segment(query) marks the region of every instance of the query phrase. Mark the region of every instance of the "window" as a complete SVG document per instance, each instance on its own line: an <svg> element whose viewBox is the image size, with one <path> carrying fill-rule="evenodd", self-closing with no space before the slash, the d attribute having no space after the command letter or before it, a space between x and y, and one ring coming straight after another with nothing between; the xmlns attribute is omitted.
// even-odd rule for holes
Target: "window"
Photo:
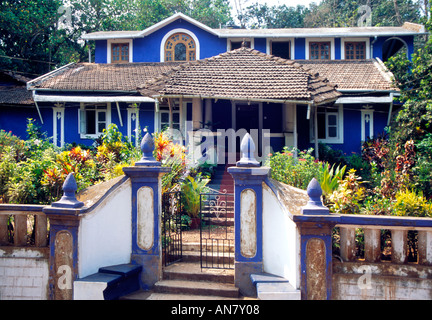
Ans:
<svg viewBox="0 0 432 320"><path fill-rule="evenodd" d="M318 141L326 143L343 143L343 123L342 104L336 108L320 107L317 110L317 129ZM312 116L310 121L311 127L310 126L311 138L311 142L314 142L314 137L315 133L314 126L314 116Z"/></svg>
<svg viewBox="0 0 432 320"><path fill-rule="evenodd" d="M241 48L242 46L243 41L238 41L232 40L230 41L231 45L231 50L233 50ZM249 41L244 41L245 43L245 47L247 48L251 48L251 42Z"/></svg>
<svg viewBox="0 0 432 320"><path fill-rule="evenodd" d="M291 59L291 54L290 41L271 41L270 48L270 54L286 59Z"/></svg>
<svg viewBox="0 0 432 320"><path fill-rule="evenodd" d="M129 43L112 43L111 46L111 63L125 63L129 62Z"/></svg>
<svg viewBox="0 0 432 320"><path fill-rule="evenodd" d="M366 59L366 43L364 42L345 42L345 59L352 60Z"/></svg>
<svg viewBox="0 0 432 320"><path fill-rule="evenodd" d="M196 47L195 42L192 37L184 33L176 33L171 36L167 40L164 47L165 57L165 61L192 61L196 60Z"/></svg>
<svg viewBox="0 0 432 320"><path fill-rule="evenodd" d="M311 60L328 60L330 59L331 49L331 43L329 42L310 42L309 45L309 55Z"/></svg>
<svg viewBox="0 0 432 320"><path fill-rule="evenodd" d="M170 127L169 111L161 111L160 115L161 117L160 125L161 127L161 132L169 127ZM180 130L180 115L179 111L172 111L172 129Z"/></svg>
<svg viewBox="0 0 432 320"><path fill-rule="evenodd" d="M82 136L82 138L87 137L96 137L102 134L103 130L107 128L109 123L110 117L110 108L108 108L107 104L99 104L95 105L82 105L80 109L79 119L80 125L80 133Z"/></svg>

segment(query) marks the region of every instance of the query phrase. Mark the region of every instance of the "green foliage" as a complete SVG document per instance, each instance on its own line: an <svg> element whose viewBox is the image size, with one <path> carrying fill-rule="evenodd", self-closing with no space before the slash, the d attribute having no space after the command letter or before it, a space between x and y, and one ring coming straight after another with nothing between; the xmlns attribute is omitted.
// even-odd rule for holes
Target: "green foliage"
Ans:
<svg viewBox="0 0 432 320"><path fill-rule="evenodd" d="M270 154L266 162L266 165L271 167L271 178L301 189L306 189L312 178L316 178L320 176L321 165L312 155L313 149L299 152L297 150L284 147L283 151ZM298 153L298 157L294 157L294 153Z"/></svg>
<svg viewBox="0 0 432 320"><path fill-rule="evenodd" d="M395 201L393 205L392 215L403 216L430 217L432 217L432 203L428 202L426 198L424 197L422 192L418 192L411 190L405 189L397 192Z"/></svg>
<svg viewBox="0 0 432 320"><path fill-rule="evenodd" d="M195 178L188 176L181 184L181 189L183 193L184 204L184 208L187 213L194 218L198 217L200 210L200 194L206 191L206 185L211 181L208 179L202 178L199 173Z"/></svg>
<svg viewBox="0 0 432 320"><path fill-rule="evenodd" d="M353 214L360 213L360 209L363 201L366 195L366 191L362 184L361 177L357 176L355 170L351 168L346 176L340 183L338 189L331 194L328 198L330 202L330 207L334 213Z"/></svg>
<svg viewBox="0 0 432 320"><path fill-rule="evenodd" d="M322 189L324 197L333 193L339 186L340 181L343 179L347 167L346 165L342 167L339 164L336 168L334 163L332 167L329 163L325 163L322 167L319 178L320 185Z"/></svg>

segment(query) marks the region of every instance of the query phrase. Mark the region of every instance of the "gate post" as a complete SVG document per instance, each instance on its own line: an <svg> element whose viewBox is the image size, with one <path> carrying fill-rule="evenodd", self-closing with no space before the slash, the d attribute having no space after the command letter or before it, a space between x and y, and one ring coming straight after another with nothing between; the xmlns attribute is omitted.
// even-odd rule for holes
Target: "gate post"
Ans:
<svg viewBox="0 0 432 320"><path fill-rule="evenodd" d="M85 210L84 203L77 200L75 194L77 190L76 180L71 172L65 180L62 188L64 192L62 198L58 201L53 203L49 206L44 207L43 211L49 219L50 223L50 262L49 299L56 300L73 300L73 282L78 278L78 237L81 215L81 213Z"/></svg>
<svg viewBox="0 0 432 320"><path fill-rule="evenodd" d="M299 228L300 234L300 241L301 251L300 255L301 267L301 294L302 300L330 300L332 296L332 231L338 220L338 216L330 214L328 208L324 206L321 200L322 192L321 186L314 177L309 184L307 190L309 198L307 205L302 208L302 215L298 215L294 216L294 220Z"/></svg>
<svg viewBox="0 0 432 320"><path fill-rule="evenodd" d="M172 169L165 167L161 167L161 163L155 160L152 154L154 149L154 143L152 138L148 132L141 141L141 149L143 153L143 157L140 161L136 162L134 167L127 167L123 168L124 173L131 179L132 189L132 247L131 262L142 266L141 281L141 288L145 290L151 289L156 282L160 280L162 269L161 257L162 253L161 246L161 176Z"/></svg>
<svg viewBox="0 0 432 320"><path fill-rule="evenodd" d="M252 283L249 275L263 272L262 222L262 209L263 205L262 200L262 184L271 169L267 167L260 167L260 163L254 158L255 145L250 135L246 134L242 140L241 145L242 158L237 162L235 167L229 167L228 171L233 177L235 185L235 272L235 284L245 296L256 296L256 289Z"/></svg>

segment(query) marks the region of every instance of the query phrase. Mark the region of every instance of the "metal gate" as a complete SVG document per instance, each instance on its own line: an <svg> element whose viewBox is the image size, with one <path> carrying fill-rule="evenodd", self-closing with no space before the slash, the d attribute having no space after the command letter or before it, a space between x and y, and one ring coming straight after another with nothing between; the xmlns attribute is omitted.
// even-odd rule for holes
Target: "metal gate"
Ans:
<svg viewBox="0 0 432 320"><path fill-rule="evenodd" d="M175 192L167 192L162 194L162 240L163 262L165 266L172 264L182 259L182 232L181 221L183 213L182 194L179 190Z"/></svg>
<svg viewBox="0 0 432 320"><path fill-rule="evenodd" d="M215 191L214 193L204 193L200 194L200 217L201 221L200 234L200 244L201 268L234 269L234 195L226 193L219 193Z"/></svg>

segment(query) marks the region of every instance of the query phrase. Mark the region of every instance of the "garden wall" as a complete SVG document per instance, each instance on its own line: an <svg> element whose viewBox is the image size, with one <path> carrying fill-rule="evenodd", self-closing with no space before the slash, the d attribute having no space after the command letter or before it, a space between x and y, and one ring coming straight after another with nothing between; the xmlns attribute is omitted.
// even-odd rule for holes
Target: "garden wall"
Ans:
<svg viewBox="0 0 432 320"><path fill-rule="evenodd" d="M367 264L363 262L333 262L333 300L432 300L432 268L415 264L409 265L399 265L388 262Z"/></svg>
<svg viewBox="0 0 432 320"><path fill-rule="evenodd" d="M48 300L49 261L49 255L48 248L28 248L6 247L0 247L0 300Z"/></svg>

